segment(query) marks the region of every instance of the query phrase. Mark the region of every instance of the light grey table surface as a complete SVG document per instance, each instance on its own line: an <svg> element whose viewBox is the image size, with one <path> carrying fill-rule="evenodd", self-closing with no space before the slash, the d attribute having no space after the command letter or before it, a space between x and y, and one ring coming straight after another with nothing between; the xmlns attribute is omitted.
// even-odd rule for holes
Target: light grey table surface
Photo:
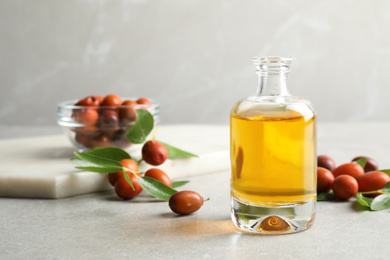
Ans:
<svg viewBox="0 0 390 260"><path fill-rule="evenodd" d="M132 201L122 201L117 198L113 191L109 191L54 200L10 198L0 198L0 218L1 222L0 249L0 259L389 259L388 252L390 229L390 210L374 212L364 210L353 200L345 202L318 202L315 224L308 230L297 234L274 236L260 236L243 234L234 227L230 219L229 194L230 173L225 171L188 178L190 182L180 189L188 189L198 191L204 198L210 198L197 213L187 216L178 216L171 212L166 202L157 201L145 194ZM347 162L357 155L373 156L379 163L381 168L390 168L389 152L390 138L390 123L380 122L370 123L326 123L318 125L318 154L327 154L335 158L337 164ZM17 131L8 131L6 127L0 127L1 138L19 137ZM36 135L43 134L38 129ZM34 135L34 131L29 131L30 135ZM54 134L59 129L53 128Z"/></svg>

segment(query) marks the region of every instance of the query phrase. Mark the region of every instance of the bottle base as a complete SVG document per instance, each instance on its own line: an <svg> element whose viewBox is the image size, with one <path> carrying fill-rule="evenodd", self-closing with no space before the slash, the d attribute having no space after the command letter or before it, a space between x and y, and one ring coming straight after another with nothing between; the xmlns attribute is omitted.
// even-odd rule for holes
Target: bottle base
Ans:
<svg viewBox="0 0 390 260"><path fill-rule="evenodd" d="M288 204L280 204L276 206L262 206L250 204L245 204L234 198L231 198L231 218L236 227L245 232L266 235L289 234L303 231L307 229L313 224L315 217L315 210L316 200L306 201L300 203Z"/></svg>

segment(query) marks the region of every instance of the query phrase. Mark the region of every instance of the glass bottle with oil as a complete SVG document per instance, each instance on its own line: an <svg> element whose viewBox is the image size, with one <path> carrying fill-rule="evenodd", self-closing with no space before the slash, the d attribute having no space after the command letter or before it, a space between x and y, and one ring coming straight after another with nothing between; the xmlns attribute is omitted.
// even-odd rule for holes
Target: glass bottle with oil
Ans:
<svg viewBox="0 0 390 260"><path fill-rule="evenodd" d="M231 184L231 216L234 223L239 229L247 232L265 234L279 234L299 232L305 230L311 226L315 216L316 194L316 168L317 164L316 145L316 119L314 109L308 100L291 95L288 91L286 81L292 59L281 57L262 57L253 59L259 79L258 91L256 95L242 100L235 104L231 112L230 122Z"/></svg>

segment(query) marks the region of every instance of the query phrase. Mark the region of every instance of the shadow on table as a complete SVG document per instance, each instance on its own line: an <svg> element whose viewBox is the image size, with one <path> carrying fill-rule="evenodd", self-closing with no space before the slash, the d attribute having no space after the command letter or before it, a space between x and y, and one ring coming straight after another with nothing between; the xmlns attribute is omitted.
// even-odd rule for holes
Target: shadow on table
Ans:
<svg viewBox="0 0 390 260"><path fill-rule="evenodd" d="M351 208L358 212L363 212L370 211L370 208L368 207L363 206L358 203L357 201L353 201L351 204Z"/></svg>
<svg viewBox="0 0 390 260"><path fill-rule="evenodd" d="M196 219L198 220L190 219L183 219L187 216L181 216L174 213L166 213L161 215L165 218L178 218L178 221L174 222L173 226L169 227L166 232L171 232L178 233L178 235L185 235L179 237L185 237L189 239L200 239L210 237L220 236L239 233L232 222L230 218L226 219Z"/></svg>
<svg viewBox="0 0 390 260"><path fill-rule="evenodd" d="M166 201L154 197L142 191L138 196L130 200L124 200L119 197L114 193L113 193L109 196L102 198L103 200L112 201L122 201L128 203L162 203ZM116 188L112 187L113 190Z"/></svg>

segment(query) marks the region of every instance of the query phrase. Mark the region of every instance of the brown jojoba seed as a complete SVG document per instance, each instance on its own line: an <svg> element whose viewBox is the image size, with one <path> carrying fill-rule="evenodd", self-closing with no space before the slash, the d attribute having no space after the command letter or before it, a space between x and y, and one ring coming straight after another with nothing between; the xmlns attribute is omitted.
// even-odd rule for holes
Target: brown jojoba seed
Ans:
<svg viewBox="0 0 390 260"><path fill-rule="evenodd" d="M160 165L165 162L168 157L168 151L166 147L161 143L157 141L154 140L150 140L143 145L142 152L142 157L145 162L151 165L156 166Z"/></svg>

